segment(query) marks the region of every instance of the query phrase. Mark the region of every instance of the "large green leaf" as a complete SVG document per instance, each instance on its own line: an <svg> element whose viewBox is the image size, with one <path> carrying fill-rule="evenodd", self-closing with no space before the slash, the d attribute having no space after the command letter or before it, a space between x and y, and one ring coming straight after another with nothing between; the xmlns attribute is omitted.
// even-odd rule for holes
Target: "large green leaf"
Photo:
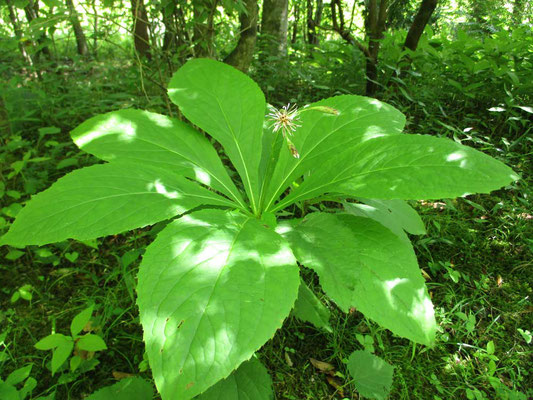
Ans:
<svg viewBox="0 0 533 400"><path fill-rule="evenodd" d="M350 95L343 95L322 100L309 106L309 110L301 111L301 127L297 129L291 139L296 147L300 155L298 159L294 158L287 149L283 147L270 184L265 195L265 209L269 208L292 182L312 168L319 168L330 159L338 156L338 154L367 140L380 136L401 133L405 123L405 117L401 112L389 105L372 98ZM325 107L336 111L338 115L323 111Z"/></svg>
<svg viewBox="0 0 533 400"><path fill-rule="evenodd" d="M4 382L0 380L0 398L3 400L20 400L20 398L19 393L15 387Z"/></svg>
<svg viewBox="0 0 533 400"><path fill-rule="evenodd" d="M302 279L301 281L297 299L294 306L293 315L300 319L311 323L317 327L324 329L329 332L333 331L329 323L330 312L307 285Z"/></svg>
<svg viewBox="0 0 533 400"><path fill-rule="evenodd" d="M390 230L404 240L409 242L409 239L405 232L406 231L412 234L420 235L425 233L425 227L420 217L415 210L404 201L395 199L393 200L365 199L358 198L364 203L345 203L344 208L347 212L354 215L373 219L379 222Z"/></svg>
<svg viewBox="0 0 533 400"><path fill-rule="evenodd" d="M313 171L305 181L275 207L274 211L285 207L290 203L315 197L326 192L337 192L354 197L385 199L431 199L459 197L471 193L487 193L520 178L519 176L503 163L477 150L446 139L417 135L393 135L374 138L351 149L339 157L331 160L327 166Z"/></svg>
<svg viewBox="0 0 533 400"><path fill-rule="evenodd" d="M385 400L389 393L392 385L394 368L382 359L366 351L354 351L349 357L347 366L351 376L354 378L354 384L358 392L363 396L372 399Z"/></svg>
<svg viewBox="0 0 533 400"><path fill-rule="evenodd" d="M102 388L85 399L88 400L151 400L153 397L153 388L151 384L143 379L138 377L130 377L121 380L113 385Z"/></svg>
<svg viewBox="0 0 533 400"><path fill-rule="evenodd" d="M223 193L236 201L243 206L242 197L229 176L215 150L209 141L197 131L181 121L158 114L134 109L126 109L95 116L85 121L72 131L71 135L75 143L85 151L107 161L130 161L143 164L159 166L170 170L188 168L187 175Z"/></svg>
<svg viewBox="0 0 533 400"><path fill-rule="evenodd" d="M198 400L269 400L273 399L272 381L265 367L257 359L253 358L243 363L227 378L219 382L210 388L204 393L196 398Z"/></svg>
<svg viewBox="0 0 533 400"><path fill-rule="evenodd" d="M155 382L164 399L189 399L201 393L221 379L226 377L261 346L272 337L290 311L297 296L299 280L296 262L288 245L279 235L268 229L258 220L236 213L219 210L203 210L186 215L168 225L148 248L141 264L138 282L138 302L146 347Z"/></svg>
<svg viewBox="0 0 533 400"><path fill-rule="evenodd" d="M263 122L266 105L264 96L256 83L243 73L223 63L208 59L194 59L189 61L176 72L170 82L168 91L170 99L179 106L181 111L191 122L207 132L222 144L228 156L240 175L254 211L258 210L259 184L259 164L261 156Z"/></svg>
<svg viewBox="0 0 533 400"><path fill-rule="evenodd" d="M232 207L234 203L181 176L178 171L127 163L111 163L100 165L96 165L74 171L61 178L48 189L34 196L20 212L7 234L0 239L0 243L20 246L33 244L38 245L59 241L69 238L84 240L106 235L119 233L132 229L149 225L182 213L200 205L207 204Z"/></svg>
<svg viewBox="0 0 533 400"><path fill-rule="evenodd" d="M432 305L412 247L378 222L371 219L345 214L314 213L306 217L301 224L292 229L288 227L282 233L290 242L297 259L304 265L315 270L319 276L322 288L338 305L345 312L354 307L368 317L396 334L424 344L432 344L436 329Z"/></svg>

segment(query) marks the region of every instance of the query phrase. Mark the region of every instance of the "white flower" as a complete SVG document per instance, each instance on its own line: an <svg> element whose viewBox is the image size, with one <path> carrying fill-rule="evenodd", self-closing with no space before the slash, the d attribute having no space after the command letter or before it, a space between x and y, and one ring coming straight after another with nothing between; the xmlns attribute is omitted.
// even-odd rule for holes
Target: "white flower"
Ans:
<svg viewBox="0 0 533 400"><path fill-rule="evenodd" d="M295 104L291 106L290 103L288 105L284 106L279 110L269 105L271 112L267 116L272 122L271 127L275 133L281 130L284 137L291 136L296 129L302 125L297 124L297 121L299 121L299 114L298 109Z"/></svg>

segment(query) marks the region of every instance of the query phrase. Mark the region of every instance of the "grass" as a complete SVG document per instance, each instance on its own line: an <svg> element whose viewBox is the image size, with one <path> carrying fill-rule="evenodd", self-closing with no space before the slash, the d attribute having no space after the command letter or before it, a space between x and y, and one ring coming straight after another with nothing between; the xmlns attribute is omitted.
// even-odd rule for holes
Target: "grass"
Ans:
<svg viewBox="0 0 533 400"><path fill-rule="evenodd" d="M345 366L348 355L356 349L369 348L396 367L391 399L519 399L533 396L533 373L530 368L532 354L526 331L533 331L533 309L530 276L532 245L530 175L530 140L525 140L513 152L497 151L499 143L483 140L483 150L498 155L524 175L524 180L506 189L487 195L470 196L466 199L415 203L428 229L427 235L412 238L435 306L439 328L437 344L432 348L414 345L367 320L356 309L346 315L325 297L320 296L332 313L332 333L325 332L291 317L258 354L272 375L277 399L358 399ZM33 362L32 376L37 381L33 399L57 391L56 399L80 399L115 380L117 374L138 374L149 379L134 294L135 278L141 254L158 230L139 230L86 243L71 241L40 247L0 249L3 259L0 268L0 377L4 378L15 369ZM0 115L3 130L0 155L5 193L0 199L1 211L0 228L5 230L23 202L68 171L95 162L89 156L81 154L70 141L67 132L92 114L130 106L165 112L166 106L159 87L148 82L143 89L137 88L138 66L118 59L113 62L57 65L43 73L43 82L28 82L12 70L0 71L8 79L3 98L5 109ZM52 352L35 350L34 343L53 331L68 334L70 322L76 314L91 304L96 305L92 329L106 340L108 350L96 353L86 372L73 374L61 373L52 376L47 367ZM311 363L310 358L331 364L333 372L325 373ZM316 276L306 270L306 281L320 293ZM21 288L24 295L14 301L13 294ZM14 101L21 96L28 98L22 106ZM58 127L54 130L38 132L42 127ZM280 105L291 100L279 98Z"/></svg>

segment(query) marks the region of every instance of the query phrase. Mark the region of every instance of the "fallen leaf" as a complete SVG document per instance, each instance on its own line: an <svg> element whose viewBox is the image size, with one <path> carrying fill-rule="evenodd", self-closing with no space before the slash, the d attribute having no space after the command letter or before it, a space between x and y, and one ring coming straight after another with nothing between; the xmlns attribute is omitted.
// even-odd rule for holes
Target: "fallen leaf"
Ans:
<svg viewBox="0 0 533 400"><path fill-rule="evenodd" d="M344 397L344 393L341 382L337 379L331 376L327 376L326 378L328 383L335 388L337 392L342 396L340 397Z"/></svg>
<svg viewBox="0 0 533 400"><path fill-rule="evenodd" d="M333 365L326 362L320 361L313 358L309 359L312 365L321 372L327 373L330 374L334 374L335 368Z"/></svg>
<svg viewBox="0 0 533 400"><path fill-rule="evenodd" d="M285 360L287 364L289 367L293 367L294 364L293 363L288 353L286 351L285 354Z"/></svg>
<svg viewBox="0 0 533 400"><path fill-rule="evenodd" d="M121 380L126 378L133 377L134 375L134 374L123 372L117 371L113 371L112 373L113 377L117 380Z"/></svg>
<svg viewBox="0 0 533 400"><path fill-rule="evenodd" d="M89 360L93 358L95 354L95 352L94 351L90 351L82 350L75 348L73 353L74 355L78 355L81 359L85 360Z"/></svg>
<svg viewBox="0 0 533 400"><path fill-rule="evenodd" d="M421 272L425 280L427 281L431 280L431 278L427 272L425 270L421 269Z"/></svg>

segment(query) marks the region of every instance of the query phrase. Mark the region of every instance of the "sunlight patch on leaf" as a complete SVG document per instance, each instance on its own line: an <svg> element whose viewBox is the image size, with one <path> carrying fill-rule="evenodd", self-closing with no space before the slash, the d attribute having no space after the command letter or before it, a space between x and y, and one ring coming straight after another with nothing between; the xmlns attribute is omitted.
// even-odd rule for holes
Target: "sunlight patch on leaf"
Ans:
<svg viewBox="0 0 533 400"><path fill-rule="evenodd" d="M151 191L155 189L157 193L161 194L170 199L176 199L180 197L180 196L177 191L169 191L161 181L160 179L156 179L155 181L148 184L147 187L148 191Z"/></svg>
<svg viewBox="0 0 533 400"><path fill-rule="evenodd" d="M425 330L429 331L434 329L434 312L433 305L430 299L427 295L425 288L421 288L416 291L415 300L412 305L411 314L415 320L419 321Z"/></svg>
<svg viewBox="0 0 533 400"><path fill-rule="evenodd" d="M203 392L219 380L226 377L268 340L281 325L296 300L299 284L298 268L287 244L274 232L266 228L257 220L240 214L219 210L203 210L174 221L165 228L147 250L140 268L138 290L138 301L148 356L156 384L163 398L190 399Z"/></svg>
<svg viewBox="0 0 533 400"><path fill-rule="evenodd" d="M172 125L172 120L165 116L159 114L153 113L145 113L146 116L150 121L163 128L172 128L173 124Z"/></svg>
<svg viewBox="0 0 533 400"><path fill-rule="evenodd" d="M446 161L450 162L453 161L460 160L466 158L466 154L463 152L458 152L460 151L449 154L446 158Z"/></svg>
<svg viewBox="0 0 533 400"><path fill-rule="evenodd" d="M206 185L210 185L211 181L211 177L210 176L204 169L197 167L193 166L193 169L195 174L196 180Z"/></svg>
<svg viewBox="0 0 533 400"><path fill-rule="evenodd" d="M308 215L298 226L284 234L299 262L317 272L323 290L345 313L352 307L396 334L417 342L429 345L433 343L436 327L432 306L413 250L410 244L397 236L378 222L371 219L345 214L314 213ZM335 238L331 241L331 232L335 232Z"/></svg>
<svg viewBox="0 0 533 400"><path fill-rule="evenodd" d="M385 136L387 135L383 133L381 128L379 127L369 127L366 132L362 135L362 142L370 140L378 137Z"/></svg>
<svg viewBox="0 0 533 400"><path fill-rule="evenodd" d="M130 142L136 137L136 124L130 121L126 121L116 116L111 116L111 117L95 126L93 130L87 133L81 135L76 138L76 143L80 148L98 138L109 135L114 135L118 132L121 132L118 136L119 140L126 142Z"/></svg>
<svg viewBox="0 0 533 400"><path fill-rule="evenodd" d="M394 288L399 285L403 283L407 283L409 279L403 278L394 278L396 279L385 281L384 281L383 285L386 290L387 297L388 297L392 305L394 302L392 298L392 294L391 293Z"/></svg>

